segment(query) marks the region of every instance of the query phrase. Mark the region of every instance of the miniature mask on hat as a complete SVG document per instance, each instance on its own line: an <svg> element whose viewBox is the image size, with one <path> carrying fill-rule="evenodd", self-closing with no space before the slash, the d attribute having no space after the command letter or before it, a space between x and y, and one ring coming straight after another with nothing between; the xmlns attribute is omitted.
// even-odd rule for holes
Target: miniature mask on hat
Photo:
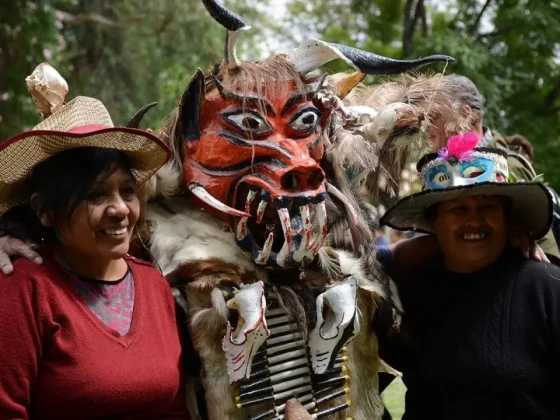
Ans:
<svg viewBox="0 0 560 420"><path fill-rule="evenodd" d="M496 150L481 148L475 148L478 138L474 132L470 132L464 135L457 135L450 138L446 148L441 149L438 154L430 154L426 156L419 162L418 167L423 189L437 189L470 185L482 182L505 182L508 178L507 157Z"/></svg>

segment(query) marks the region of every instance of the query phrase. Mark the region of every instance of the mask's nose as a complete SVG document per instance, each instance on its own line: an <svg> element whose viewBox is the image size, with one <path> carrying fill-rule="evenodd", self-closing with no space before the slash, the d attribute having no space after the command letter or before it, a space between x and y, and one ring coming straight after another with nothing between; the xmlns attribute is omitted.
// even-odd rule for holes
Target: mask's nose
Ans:
<svg viewBox="0 0 560 420"><path fill-rule="evenodd" d="M302 191L314 189L321 185L325 178L323 171L318 167L311 169L307 168L295 168L282 175L281 180L281 185L283 189L293 191Z"/></svg>

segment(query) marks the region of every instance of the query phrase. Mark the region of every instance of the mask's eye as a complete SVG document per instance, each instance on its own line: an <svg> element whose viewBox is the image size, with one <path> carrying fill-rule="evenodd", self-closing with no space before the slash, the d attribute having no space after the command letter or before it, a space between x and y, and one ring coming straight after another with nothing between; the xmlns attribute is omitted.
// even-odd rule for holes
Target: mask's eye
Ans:
<svg viewBox="0 0 560 420"><path fill-rule="evenodd" d="M428 186L431 188L440 188L447 187L451 182L451 176L448 168L445 164L441 164L430 168L424 176Z"/></svg>
<svg viewBox="0 0 560 420"><path fill-rule="evenodd" d="M291 128L298 131L307 133L315 131L321 117L321 113L318 109L314 108L306 108L297 112L292 119L289 124Z"/></svg>
<svg viewBox="0 0 560 420"><path fill-rule="evenodd" d="M432 179L433 182L437 184L442 184L448 181L449 181L450 178L448 173L442 172L437 172Z"/></svg>
<svg viewBox="0 0 560 420"><path fill-rule="evenodd" d="M272 128L269 122L258 113L254 111L247 110L247 111L239 110L222 114L222 116L226 121L243 131L255 134L259 134L269 132Z"/></svg>
<svg viewBox="0 0 560 420"><path fill-rule="evenodd" d="M465 178L470 178L470 179L478 177L486 172L485 169L474 166L469 166L463 170L462 175Z"/></svg>

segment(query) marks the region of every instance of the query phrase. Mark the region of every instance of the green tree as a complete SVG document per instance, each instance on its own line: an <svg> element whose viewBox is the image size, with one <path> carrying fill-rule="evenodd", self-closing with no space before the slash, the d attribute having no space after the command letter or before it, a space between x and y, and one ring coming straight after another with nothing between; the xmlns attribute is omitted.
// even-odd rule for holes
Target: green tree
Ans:
<svg viewBox="0 0 560 420"><path fill-rule="evenodd" d="M124 124L139 107L149 102L158 101L159 105L147 115L143 126L157 128L178 102L190 77L198 67L205 69L222 59L225 30L210 17L199 0L176 0L156 1L134 0L61 0L41 1L16 0L2 3L0 13L4 22L0 27L0 138L4 139L26 127L34 126L39 120L26 89L24 79L41 61L47 61L54 65L68 82L70 90L68 98L84 95L98 98L106 105L116 124ZM230 8L243 15L255 28L243 35L239 48L241 57L256 58L265 54L261 47L264 27L268 24L262 12L268 1L253 1L232 0L227 3Z"/></svg>
<svg viewBox="0 0 560 420"><path fill-rule="evenodd" d="M506 134L520 133L532 141L535 148L537 172L545 173L545 181L560 190L560 166L555 164L560 158L558 143L560 130L560 25L560 1L496 0L451 0L444 2L431 0L338 0L331 2L316 0L295 0L290 3L288 20L296 23L295 33L317 35L326 40L343 42L368 50L395 57L415 57L438 53L452 55L457 61L445 71L467 75L476 83L487 99L487 110L485 121L488 125Z"/></svg>

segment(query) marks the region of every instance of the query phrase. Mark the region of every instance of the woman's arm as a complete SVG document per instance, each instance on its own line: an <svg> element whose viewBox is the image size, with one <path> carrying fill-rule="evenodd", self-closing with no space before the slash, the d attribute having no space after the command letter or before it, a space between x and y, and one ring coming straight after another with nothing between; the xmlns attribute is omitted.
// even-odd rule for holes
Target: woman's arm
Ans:
<svg viewBox="0 0 560 420"><path fill-rule="evenodd" d="M424 235L409 239L403 239L388 246L383 248L379 254L378 259L383 266L386 272L393 276L405 273L409 270L413 269L430 260L439 256L441 251L435 235ZM534 241L526 230L512 228L510 232L510 244L515 247L520 249L525 257L538 262L549 262L545 254L538 244Z"/></svg>
<svg viewBox="0 0 560 420"><path fill-rule="evenodd" d="M41 311L40 293L37 289L35 280L20 271L16 271L12 276L7 276L0 274L0 412L2 418L19 419L28 419L32 390L32 385L37 379L42 350Z"/></svg>
<svg viewBox="0 0 560 420"><path fill-rule="evenodd" d="M435 258L441 254L441 250L435 236L433 235L424 235L409 239L404 239L390 245L389 248L393 255L393 270L399 273L403 273L428 261Z"/></svg>

